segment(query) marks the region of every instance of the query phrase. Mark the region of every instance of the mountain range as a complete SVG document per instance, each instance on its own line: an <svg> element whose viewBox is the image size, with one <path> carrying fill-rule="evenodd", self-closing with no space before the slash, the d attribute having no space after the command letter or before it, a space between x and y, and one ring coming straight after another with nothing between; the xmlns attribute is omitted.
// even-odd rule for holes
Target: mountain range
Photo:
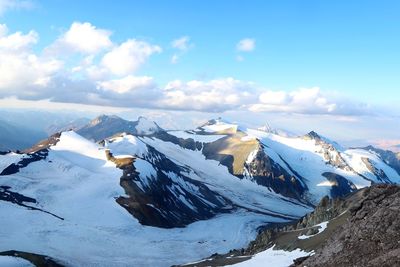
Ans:
<svg viewBox="0 0 400 267"><path fill-rule="evenodd" d="M0 216L0 236L8 242L0 243L0 255L29 253L27 258L43 260L42 256L62 266L170 266L196 261L216 253L224 254L230 250L243 248L256 237L262 227L301 220L325 199L337 199L355 195L363 189L375 184L396 184L400 182L400 154L370 146L362 148L346 148L313 131L303 136L285 135L267 128L251 129L220 119L211 120L195 129L184 131L172 131L163 129L143 116L136 121L127 121L115 116L102 115L87 123L81 122L53 135L24 151L5 151L0 154L0 208L6 216ZM313 225L305 223L302 227L309 227L326 221L314 220ZM330 220L339 216L343 209L328 218ZM279 247L294 251L300 247Z"/></svg>

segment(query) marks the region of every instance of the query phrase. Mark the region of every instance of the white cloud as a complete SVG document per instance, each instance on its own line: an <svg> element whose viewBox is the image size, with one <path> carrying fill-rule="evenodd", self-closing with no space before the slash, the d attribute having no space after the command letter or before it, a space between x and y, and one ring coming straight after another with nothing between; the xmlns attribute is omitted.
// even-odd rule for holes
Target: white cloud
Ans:
<svg viewBox="0 0 400 267"><path fill-rule="evenodd" d="M289 99L288 94L287 92L281 91L267 91L261 94L260 93L259 99L262 104L266 104L277 105L287 104Z"/></svg>
<svg viewBox="0 0 400 267"><path fill-rule="evenodd" d="M246 38L239 41L236 47L237 50L243 52L250 52L254 50L255 48L255 39L247 38Z"/></svg>
<svg viewBox="0 0 400 267"><path fill-rule="evenodd" d="M9 51L10 52L14 51L15 52L23 50L28 48L32 45L37 43L38 39L38 35L35 31L31 30L28 34L24 34L20 32L16 32L12 34L8 35L8 29L6 25L4 24L0 24L0 49L4 51L5 50Z"/></svg>
<svg viewBox="0 0 400 267"><path fill-rule="evenodd" d="M7 11L13 9L28 9L33 7L33 5L31 1L27 0L0 0L0 16L6 12Z"/></svg>
<svg viewBox="0 0 400 267"><path fill-rule="evenodd" d="M131 92L135 90L146 89L146 88L155 87L154 82L152 77L145 76L141 77L137 77L130 75L121 79L117 79L99 82L98 84L101 89L112 91L121 94L127 93Z"/></svg>
<svg viewBox="0 0 400 267"><path fill-rule="evenodd" d="M5 36L8 32L8 28L7 28L6 24L0 24L0 37L1 37Z"/></svg>
<svg viewBox="0 0 400 267"><path fill-rule="evenodd" d="M159 46L153 45L143 41L131 39L114 48L109 52L105 54L101 62L102 66L106 68L113 74L122 76L130 74L134 72L143 64L144 64L148 57L155 53L159 53L163 50Z"/></svg>
<svg viewBox="0 0 400 267"><path fill-rule="evenodd" d="M36 55L31 50L31 46L38 42L38 35L36 32L32 31L26 34L18 32L7 35L8 31L6 25L0 25L0 33L0 94L1 96L16 94L29 97L39 94L50 84L53 76L62 66L62 62L52 58L47 58Z"/></svg>
<svg viewBox="0 0 400 267"><path fill-rule="evenodd" d="M330 100L325 96L324 96L319 87L315 87L311 88L302 88L290 92L282 91L266 91L259 95L259 103L251 105L249 109L256 112L282 112L306 114L344 114L351 111L347 106L338 106L334 99Z"/></svg>
<svg viewBox="0 0 400 267"><path fill-rule="evenodd" d="M190 43L190 37L186 36L182 36L184 37L181 37L172 41L171 44L171 45L174 49L178 50L178 53L174 53L170 60L171 64L177 64L180 57L188 51L193 45L194 44Z"/></svg>
<svg viewBox="0 0 400 267"><path fill-rule="evenodd" d="M190 38L187 36L183 36L183 37L173 40L171 44L172 47L180 50L185 51L189 49L190 43L189 45Z"/></svg>
<svg viewBox="0 0 400 267"><path fill-rule="evenodd" d="M60 36L60 37L49 49L54 53L60 53L67 51L84 53L85 54L95 54L103 50L111 47L112 43L110 39L111 31L103 29L99 29L94 26L88 22L82 23L78 22L74 22L66 32Z"/></svg>
<svg viewBox="0 0 400 267"><path fill-rule="evenodd" d="M177 64L179 57L177 54L174 54L171 58L171 64Z"/></svg>
<svg viewBox="0 0 400 267"><path fill-rule="evenodd" d="M232 78L225 78L213 80L207 82L195 80L184 82L180 80L171 81L165 86L163 98L159 102L159 106L172 109L185 110L194 110L209 111L213 112L242 107L241 106L254 100L254 94L250 91L254 90L254 83L240 81Z"/></svg>
<svg viewBox="0 0 400 267"><path fill-rule="evenodd" d="M266 90L251 82L239 80L232 78L221 78L207 81L201 80L184 81L180 80L171 81L164 86L158 86L152 77L146 76L134 76L135 71L144 64L151 55L162 52L160 47L141 40L130 39L118 45L112 43L109 39L110 32L99 29L89 23L80 24L74 22L68 32L62 35L56 42L59 46L62 39L65 45L69 43L69 52L73 48L77 56L73 63L59 60L64 51L59 49L58 54L34 53L33 47L39 40L38 34L34 31L9 33L6 25L0 23L0 97L8 97L15 96L21 99L47 99L60 102L103 105L125 107L136 107L157 108L175 110L189 110L215 112L221 112L231 110L250 110L256 112L272 112L304 114L326 114L338 116L357 115L370 113L369 107L330 95L316 87L312 88L301 88L290 92ZM75 26L83 28L102 41L97 44L79 44L72 42L78 34L73 38L69 36L70 32L79 32ZM173 62L177 60L181 49L186 49L182 42L177 45L179 51Z"/></svg>

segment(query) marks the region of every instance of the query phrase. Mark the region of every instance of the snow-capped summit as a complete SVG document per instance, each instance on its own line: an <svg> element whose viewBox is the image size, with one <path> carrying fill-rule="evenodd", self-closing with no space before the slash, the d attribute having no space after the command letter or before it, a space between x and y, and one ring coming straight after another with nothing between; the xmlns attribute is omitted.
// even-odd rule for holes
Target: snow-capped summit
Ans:
<svg viewBox="0 0 400 267"><path fill-rule="evenodd" d="M138 119L136 127L135 125L136 133L139 135L149 135L162 131L162 130L155 122L148 119L144 117L140 116Z"/></svg>
<svg viewBox="0 0 400 267"><path fill-rule="evenodd" d="M321 140L321 136L316 132L312 130L312 132L311 130L308 134L304 135L304 138L307 139Z"/></svg>
<svg viewBox="0 0 400 267"><path fill-rule="evenodd" d="M293 137L297 135L293 133L286 130L277 128L273 128L272 126L267 123L263 126L258 128L258 130L273 134L278 135L285 137Z"/></svg>
<svg viewBox="0 0 400 267"><path fill-rule="evenodd" d="M212 119L198 128L198 130L203 131L209 133L215 133L219 134L228 133L235 133L238 129L238 125L227 121L222 119L223 118L219 118L217 119Z"/></svg>

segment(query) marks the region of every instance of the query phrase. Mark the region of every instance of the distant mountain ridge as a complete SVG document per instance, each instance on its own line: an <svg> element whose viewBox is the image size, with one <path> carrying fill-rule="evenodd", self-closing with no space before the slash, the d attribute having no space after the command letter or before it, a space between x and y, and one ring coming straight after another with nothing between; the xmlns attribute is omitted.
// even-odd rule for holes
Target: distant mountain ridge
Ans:
<svg viewBox="0 0 400 267"><path fill-rule="evenodd" d="M139 117L137 121L128 121L114 115L110 116L102 115L97 117L91 121L87 124L77 128L76 131L79 134L90 140L99 141L112 136L119 133L129 133L135 135L150 135L158 132L163 130L154 122L150 121L144 117Z"/></svg>

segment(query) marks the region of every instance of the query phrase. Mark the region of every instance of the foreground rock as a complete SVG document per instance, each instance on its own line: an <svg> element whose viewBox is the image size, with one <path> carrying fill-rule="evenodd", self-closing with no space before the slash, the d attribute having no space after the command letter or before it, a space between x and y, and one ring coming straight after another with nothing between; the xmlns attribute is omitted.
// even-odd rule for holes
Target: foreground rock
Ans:
<svg viewBox="0 0 400 267"><path fill-rule="evenodd" d="M358 191L344 198L329 199L328 197L323 198L315 210L294 223L273 225L261 231L257 237L247 248L239 250L233 250L224 255L216 254L209 258L193 264L188 264L183 266L223 266L248 261L248 266L252 266L252 256L272 248L278 252L300 250L312 255L293 260L292 267L303 266L313 267L328 266L400 266L400 186L379 184Z"/></svg>
<svg viewBox="0 0 400 267"><path fill-rule="evenodd" d="M295 266L400 266L400 187L392 185L377 185L363 191L362 198L359 202L354 204L349 210L350 216L348 220L329 237L321 248L317 250L315 254Z"/></svg>

